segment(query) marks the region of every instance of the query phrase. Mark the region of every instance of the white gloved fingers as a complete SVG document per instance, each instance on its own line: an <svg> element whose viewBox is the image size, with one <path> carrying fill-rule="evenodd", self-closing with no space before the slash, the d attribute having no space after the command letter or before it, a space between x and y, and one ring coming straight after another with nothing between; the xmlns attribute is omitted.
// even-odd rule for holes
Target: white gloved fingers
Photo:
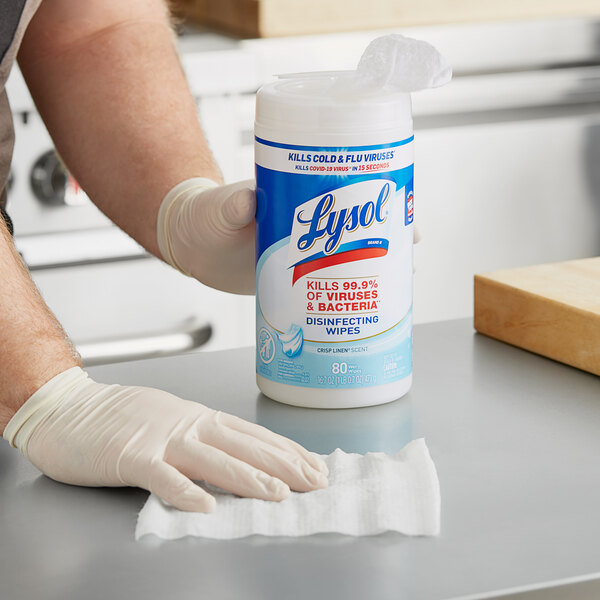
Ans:
<svg viewBox="0 0 600 600"><path fill-rule="evenodd" d="M293 442L266 429L157 389L101 384L93 381L77 366L58 375L32 395L15 414L5 428L4 437L24 451L31 462L43 472L58 481L91 486L139 486L152 492L175 507L185 511L211 512L217 502L206 490L194 484L193 479L202 479L236 494L270 500L283 500L292 490L305 491L326 487L327 479L318 459Z"/></svg>
<svg viewBox="0 0 600 600"><path fill-rule="evenodd" d="M254 293L255 240L254 225L256 202L253 181L247 181L219 186L215 182L201 178L193 178L180 183L167 193L160 206L157 222L157 240L161 255L171 265L185 274L194 277L206 285L228 292L247 294Z"/></svg>
<svg viewBox="0 0 600 600"><path fill-rule="evenodd" d="M278 434L264 427L227 413L221 413L220 418L221 422L228 427L236 431L250 435L254 437L292 454L296 454L302 459L306 461L312 467L327 476L328 472L327 466L322 459L291 439Z"/></svg>
<svg viewBox="0 0 600 600"><path fill-rule="evenodd" d="M252 223L256 209L255 191L248 180L238 183L202 190L201 194L196 194L193 189L188 195L178 198L174 203L175 210L179 207L178 227L181 239L192 248L199 239L211 239L214 235L216 239L237 238L240 230ZM254 237L254 229L250 232Z"/></svg>
<svg viewBox="0 0 600 600"><path fill-rule="evenodd" d="M172 466L162 461L158 460L153 462L150 468L150 477L149 490L179 510L191 512L212 512L216 505L215 498L198 486Z"/></svg>
<svg viewBox="0 0 600 600"><path fill-rule="evenodd" d="M237 458L272 476L276 477L285 483L293 490L304 492L327 487L328 483L327 478L324 474L310 466L307 462L296 455L280 449L250 435L233 430L222 424L215 418L208 427L204 426L200 428L199 439L204 442L220 449L228 454Z"/></svg>
<svg viewBox="0 0 600 600"><path fill-rule="evenodd" d="M288 497L290 493L289 487L278 479L216 448L193 439L187 438L169 446L164 460L192 479L201 480L243 497L249 497L273 501L281 501Z"/></svg>
<svg viewBox="0 0 600 600"><path fill-rule="evenodd" d="M226 227L233 229L242 229L248 225L253 221L256 210L256 195L250 181L243 181L231 186L231 193L225 200L221 208L221 212ZM254 229L251 234L254 235Z"/></svg>

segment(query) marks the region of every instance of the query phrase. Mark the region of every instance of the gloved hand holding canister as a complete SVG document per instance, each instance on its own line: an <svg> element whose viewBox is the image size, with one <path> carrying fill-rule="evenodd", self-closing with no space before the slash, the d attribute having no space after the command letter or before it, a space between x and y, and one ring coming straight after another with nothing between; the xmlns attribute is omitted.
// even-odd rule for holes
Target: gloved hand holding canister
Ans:
<svg viewBox="0 0 600 600"><path fill-rule="evenodd" d="M179 509L188 511L211 512L216 504L214 498L191 480L202 480L241 496L277 501L285 499L291 490L307 491L327 487L327 468L322 460L294 442L255 424L156 389L95 383L80 367L72 367L54 377L34 393L15 414L5 428L4 437L15 446L43 473L60 482L88 486L136 486L149 490Z"/></svg>
<svg viewBox="0 0 600 600"><path fill-rule="evenodd" d="M177 185L164 197L158 214L157 238L160 251L167 262L188 276L192 276L211 287L232 293L251 294L255 290L255 279L254 226L255 202L254 181L247 181L221 186L207 178L191 178Z"/></svg>

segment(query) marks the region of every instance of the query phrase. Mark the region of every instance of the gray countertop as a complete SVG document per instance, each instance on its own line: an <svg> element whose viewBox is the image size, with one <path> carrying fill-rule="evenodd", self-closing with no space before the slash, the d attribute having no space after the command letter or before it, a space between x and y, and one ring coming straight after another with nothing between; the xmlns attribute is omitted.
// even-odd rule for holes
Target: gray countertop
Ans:
<svg viewBox="0 0 600 600"><path fill-rule="evenodd" d="M329 453L339 446L347 451L397 451L412 438L424 436L438 470L442 494L442 532L438 538L411 538L393 533L363 538L326 534L297 539L254 537L231 542L187 538L169 543L150 536L136 543L133 536L137 514L148 495L143 490L80 488L59 484L43 476L3 440L0 444L0 597L10 600L41 598L48 600L125 598L132 599L306 599L435 599L495 597L512 591L600 578L600 379L474 333L470 321L462 320L416 326L414 334L414 386L407 396L386 406L338 411L323 411L282 406L260 395L254 384L253 349L196 354L92 368L88 371L99 381L154 386L261 423L302 443L315 452Z"/></svg>

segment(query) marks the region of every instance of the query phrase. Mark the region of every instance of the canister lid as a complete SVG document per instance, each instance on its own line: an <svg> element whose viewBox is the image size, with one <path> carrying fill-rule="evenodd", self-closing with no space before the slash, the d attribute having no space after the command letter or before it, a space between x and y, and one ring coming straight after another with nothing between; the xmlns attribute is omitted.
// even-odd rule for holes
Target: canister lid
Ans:
<svg viewBox="0 0 600 600"><path fill-rule="evenodd" d="M389 130L412 129L412 119L410 94L391 90L380 89L373 92L364 87L354 84L355 71L334 71L330 72L302 73L282 76L277 80L261 87L257 94L256 115L257 130L268 130L282 134L309 133L313 132L321 134L370 133Z"/></svg>

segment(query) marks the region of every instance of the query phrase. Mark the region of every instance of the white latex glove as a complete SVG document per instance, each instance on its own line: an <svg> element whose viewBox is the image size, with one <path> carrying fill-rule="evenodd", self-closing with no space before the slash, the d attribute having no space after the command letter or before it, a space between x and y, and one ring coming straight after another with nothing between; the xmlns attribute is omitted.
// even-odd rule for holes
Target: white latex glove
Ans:
<svg viewBox="0 0 600 600"><path fill-rule="evenodd" d="M42 472L57 481L84 486L136 486L149 490L179 509L187 511L210 512L215 506L215 498L190 480L202 480L241 496L280 501L289 496L290 490L307 491L327 486L327 468L322 460L294 442L257 425L156 389L95 383L80 367L74 367L56 376L35 392L17 412L5 428L4 437L17 448Z"/></svg>
<svg viewBox="0 0 600 600"><path fill-rule="evenodd" d="M228 185L218 186L214 181L202 178L193 178L178 184L165 197L159 210L157 226L158 244L164 259L175 268L211 287L233 293L252 294L255 289L254 215L256 206L253 180Z"/></svg>

